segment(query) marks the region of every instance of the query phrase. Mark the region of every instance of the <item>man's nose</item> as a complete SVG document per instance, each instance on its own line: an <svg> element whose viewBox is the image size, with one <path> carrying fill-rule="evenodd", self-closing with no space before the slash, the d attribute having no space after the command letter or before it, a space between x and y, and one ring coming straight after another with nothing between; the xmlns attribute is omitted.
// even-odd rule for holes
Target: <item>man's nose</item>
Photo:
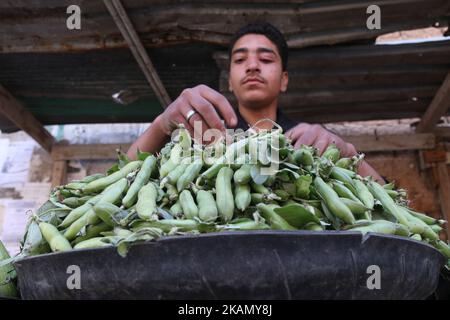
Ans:
<svg viewBox="0 0 450 320"><path fill-rule="evenodd" d="M247 64L246 73L257 72L261 71L260 70L259 62L258 59L254 58L250 58L247 60Z"/></svg>

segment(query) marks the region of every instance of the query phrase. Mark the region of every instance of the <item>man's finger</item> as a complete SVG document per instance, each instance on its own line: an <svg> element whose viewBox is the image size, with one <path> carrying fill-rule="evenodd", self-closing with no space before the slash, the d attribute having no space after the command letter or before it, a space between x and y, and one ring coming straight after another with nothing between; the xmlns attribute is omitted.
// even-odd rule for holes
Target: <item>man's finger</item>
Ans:
<svg viewBox="0 0 450 320"><path fill-rule="evenodd" d="M289 130L286 134L287 136L290 140L295 142L307 129L307 126L309 125L304 124L300 124L295 127Z"/></svg>
<svg viewBox="0 0 450 320"><path fill-rule="evenodd" d="M228 101L223 95L216 91L206 86L202 85L198 89L202 97L209 101L219 112L229 127L235 127L237 124L237 117L235 112L233 108Z"/></svg>
<svg viewBox="0 0 450 320"><path fill-rule="evenodd" d="M215 128L221 131L225 131L225 127L220 118L217 112L211 103L207 100L201 96L194 96L189 99L189 103L201 116L208 126L208 127Z"/></svg>
<svg viewBox="0 0 450 320"><path fill-rule="evenodd" d="M316 140L318 136L318 133L314 130L309 130L304 133L304 134L300 136L297 140L298 143L310 146L312 146Z"/></svg>
<svg viewBox="0 0 450 320"><path fill-rule="evenodd" d="M320 157L326 149L330 142L328 139L324 138L319 138L314 144L314 145L318 150Z"/></svg>

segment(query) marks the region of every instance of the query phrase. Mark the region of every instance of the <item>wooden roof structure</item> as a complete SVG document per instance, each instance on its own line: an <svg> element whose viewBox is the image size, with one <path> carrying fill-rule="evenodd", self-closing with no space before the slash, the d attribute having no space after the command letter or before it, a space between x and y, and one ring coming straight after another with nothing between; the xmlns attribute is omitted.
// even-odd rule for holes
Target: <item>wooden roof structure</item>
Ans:
<svg viewBox="0 0 450 320"><path fill-rule="evenodd" d="M370 30L366 28L367 8L373 1L357 0L324 1L320 0L251 1L243 2L235 0L224 2L170 0L132 0L122 3L118 0L77 1L38 0L0 2L0 93L0 129L7 132L20 128L29 131L30 123L51 124L119 122L151 122L184 88L203 83L226 93L227 59L226 51L229 38L237 28L250 21L265 20L274 24L285 34L291 51L289 64L290 82L288 92L280 97L280 105L295 121L326 122L423 117L419 132L432 132L441 116L448 114L449 96L450 40L400 45L374 45L376 37L387 32L438 25L445 27L450 19L450 3L446 0L381 0L377 2L382 14L382 30ZM68 30L66 26L66 8L74 3L80 6L82 15L82 30ZM115 103L111 96L121 90L127 91L135 102L124 105ZM52 142L48 135L40 133L43 144L50 151ZM23 123L25 113L36 121Z"/></svg>

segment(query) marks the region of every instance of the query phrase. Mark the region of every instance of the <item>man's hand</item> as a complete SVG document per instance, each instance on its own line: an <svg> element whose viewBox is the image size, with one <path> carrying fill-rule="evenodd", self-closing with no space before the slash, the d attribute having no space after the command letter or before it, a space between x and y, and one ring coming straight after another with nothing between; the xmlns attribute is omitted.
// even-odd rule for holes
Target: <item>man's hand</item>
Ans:
<svg viewBox="0 0 450 320"><path fill-rule="evenodd" d="M295 127L286 132L286 136L291 140L295 149L299 148L302 144L310 146L314 146L319 149L319 153L321 156L329 144L334 143L341 152L341 157L351 157L357 154L356 148L351 144L346 142L320 125L315 124L313 125L305 123L300 123ZM358 172L362 177L371 176L377 181L383 185L385 181L380 174L365 161L362 161L358 168Z"/></svg>
<svg viewBox="0 0 450 320"><path fill-rule="evenodd" d="M320 156L325 150L329 144L333 143L340 149L342 157L351 157L357 154L356 148L351 144L346 142L342 139L336 135L327 130L320 125L316 124L299 123L298 125L286 132L287 137L292 140L292 143L297 150L302 144L310 146L315 146L319 151Z"/></svg>
<svg viewBox="0 0 450 320"><path fill-rule="evenodd" d="M237 117L231 105L223 95L216 91L205 85L199 85L193 88L185 89L175 101L169 105L167 109L161 114L160 122L160 126L163 132L168 136L177 128L179 123L183 123L185 127L189 130L192 136L194 136L194 122L201 121L203 130L202 135L205 130L212 128L217 129L224 133L225 127L219 115L224 119L226 124L230 127L235 127L237 124ZM188 115L192 109L196 113L187 120Z"/></svg>

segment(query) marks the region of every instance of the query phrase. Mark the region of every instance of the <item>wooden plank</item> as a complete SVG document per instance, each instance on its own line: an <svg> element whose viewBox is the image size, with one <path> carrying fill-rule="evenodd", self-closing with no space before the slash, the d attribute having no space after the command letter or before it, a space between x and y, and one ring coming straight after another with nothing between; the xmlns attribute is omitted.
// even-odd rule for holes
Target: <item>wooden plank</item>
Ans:
<svg viewBox="0 0 450 320"><path fill-rule="evenodd" d="M334 37L333 41L342 41L375 38L379 32L365 29L365 20L367 16L364 9L373 2L352 0L340 1L305 3L288 1L264 3L252 1L230 3L172 1L167 3L162 1L127 1L126 5L137 31L141 36L144 45L153 47L196 40L226 46L230 37L241 25L258 19L270 21L289 37L295 36L290 40L300 42L302 46L328 42L324 35L328 33ZM112 22L105 13L104 9L94 2L82 1L83 27L71 36L67 36L67 29L65 25L66 15L60 14L70 2L64 7L66 0L57 6L45 5L29 7L24 5L11 6L3 10L7 19L0 19L0 27L3 36L0 45L0 52L56 52L124 47L126 43L118 34ZM430 26L437 21L444 22L448 14L448 7L445 0L381 0L376 3L381 6L383 14L383 31L419 28L423 26ZM301 33L308 35L304 40L300 38ZM358 33L353 29L360 26Z"/></svg>
<svg viewBox="0 0 450 320"><path fill-rule="evenodd" d="M347 88L393 86L403 87L407 86L430 85L440 85L445 77L447 72L439 66L409 66L411 67L363 68L353 68L336 70L332 70L325 72L322 70L298 70L293 68L289 68L289 80L288 91L292 92L296 90L314 89L323 88ZM220 90L224 92L228 91L228 83L229 71L222 70L220 76Z"/></svg>
<svg viewBox="0 0 450 320"><path fill-rule="evenodd" d="M64 184L66 181L67 165L67 161L63 160L59 160L55 161L54 159L52 166L52 183L51 181L52 188Z"/></svg>
<svg viewBox="0 0 450 320"><path fill-rule="evenodd" d="M433 131L436 125L439 121L441 117L445 115L449 109L450 105L450 71L446 77L442 85L437 92L428 108L422 118L416 129L416 131L420 133Z"/></svg>
<svg viewBox="0 0 450 320"><path fill-rule="evenodd" d="M155 68L148 55L127 14L124 9L120 0L104 0L104 2L119 29L126 41L140 67L151 87L155 93L162 106L165 108L171 103L171 99L168 94Z"/></svg>
<svg viewBox="0 0 450 320"><path fill-rule="evenodd" d="M116 150L120 150L126 152L130 146L130 144L76 144L72 145L55 145L52 151L51 157L54 161L73 160L80 159L93 160L110 159L114 159L118 156Z"/></svg>
<svg viewBox="0 0 450 320"><path fill-rule="evenodd" d="M349 45L321 48L309 48L301 50L291 50L289 58L289 70L297 69L306 70L314 69L319 71L324 70L328 71L333 68L340 70L343 68L363 68L365 69L376 66L381 67L393 66L397 67L401 65L407 67L423 65L429 65L450 64L450 42L449 40L424 43L393 45ZM228 70L229 61L227 52L221 51L214 53L213 57L218 67L222 70Z"/></svg>
<svg viewBox="0 0 450 320"><path fill-rule="evenodd" d="M18 101L0 84L0 111L12 122L29 135L48 152L50 152L52 147L56 140L30 112Z"/></svg>
<svg viewBox="0 0 450 320"><path fill-rule="evenodd" d="M344 136L343 139L355 145L357 150L363 152L388 151L413 150L428 149L433 149L435 146L435 136L432 134L401 134L397 135L364 136Z"/></svg>
<svg viewBox="0 0 450 320"><path fill-rule="evenodd" d="M437 128L436 126L433 132L433 133L437 136L444 139L450 139L450 126L445 126L447 127L441 126L443 127L439 126Z"/></svg>
<svg viewBox="0 0 450 320"><path fill-rule="evenodd" d="M443 218L448 221L450 221L450 180L447 163L443 162L438 162L437 164L438 188L440 203ZM450 231L449 224L446 224L447 239L450 239Z"/></svg>
<svg viewBox="0 0 450 320"><path fill-rule="evenodd" d="M421 99L433 97L439 86L426 85L428 86L395 87L397 88L387 87L380 87L360 89L344 88L345 89L323 88L315 90L294 91L294 93L288 93L280 95L278 103L282 106L290 106L285 109L299 109L304 107L321 106L335 104L355 104L359 102L406 101L417 101ZM236 98L233 94L222 92L230 101L235 102Z"/></svg>
<svg viewBox="0 0 450 320"><path fill-rule="evenodd" d="M343 136L343 139L354 144L357 149L362 152L383 151L408 150L431 149L435 147L435 139L433 134L415 134L411 135L397 135L375 136ZM78 144L76 145L55 145L52 151L52 160L57 161L84 159L88 160L115 159L117 155L116 150L119 149L126 153L131 144Z"/></svg>

